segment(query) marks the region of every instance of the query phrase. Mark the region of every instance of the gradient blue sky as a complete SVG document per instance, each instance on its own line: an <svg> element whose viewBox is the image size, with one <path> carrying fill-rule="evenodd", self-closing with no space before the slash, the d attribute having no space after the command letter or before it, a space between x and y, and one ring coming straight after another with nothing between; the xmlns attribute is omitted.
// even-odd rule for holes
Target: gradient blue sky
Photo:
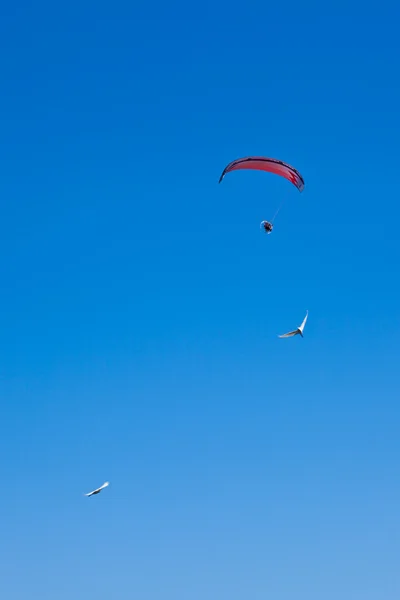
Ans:
<svg viewBox="0 0 400 600"><path fill-rule="evenodd" d="M399 598L400 507L400 414L399 151L400 115L398 3L340 2L331 7L315 3L207 3L73 2L3 3L0 24L1 66L0 293L0 444L1 466L0 591L6 600L108 598L151 600L367 600ZM228 161L247 154L274 156L296 165L307 181L302 197L288 182L264 173L234 173L218 186L220 172ZM276 336L300 323L307 308L311 312L304 339L278 340ZM287 200L271 237L260 233L259 221L270 218L282 197ZM109 479L111 487L89 501L81 494Z"/></svg>

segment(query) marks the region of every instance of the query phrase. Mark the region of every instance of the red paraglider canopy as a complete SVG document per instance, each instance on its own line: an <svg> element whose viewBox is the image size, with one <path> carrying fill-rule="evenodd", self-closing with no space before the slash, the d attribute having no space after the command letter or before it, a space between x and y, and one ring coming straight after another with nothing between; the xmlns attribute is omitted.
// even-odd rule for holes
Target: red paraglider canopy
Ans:
<svg viewBox="0 0 400 600"><path fill-rule="evenodd" d="M295 168L284 162L276 159L264 157L247 157L245 158L237 159L226 166L220 178L219 182L220 184L227 172L238 170L248 169L253 170L259 170L276 174L285 178L295 185L300 192L304 191L305 183L303 177Z"/></svg>

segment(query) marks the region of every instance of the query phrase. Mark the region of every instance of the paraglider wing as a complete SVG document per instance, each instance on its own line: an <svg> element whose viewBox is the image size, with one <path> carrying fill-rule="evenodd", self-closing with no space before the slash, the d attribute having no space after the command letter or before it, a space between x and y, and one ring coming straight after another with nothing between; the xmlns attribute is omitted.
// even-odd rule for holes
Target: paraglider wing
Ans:
<svg viewBox="0 0 400 600"><path fill-rule="evenodd" d="M291 182L301 192L304 190L305 184L303 177L295 168L284 162L276 159L264 157L247 157L245 158L237 159L226 166L219 180L220 184L227 173L238 170L259 170L276 174L285 178Z"/></svg>

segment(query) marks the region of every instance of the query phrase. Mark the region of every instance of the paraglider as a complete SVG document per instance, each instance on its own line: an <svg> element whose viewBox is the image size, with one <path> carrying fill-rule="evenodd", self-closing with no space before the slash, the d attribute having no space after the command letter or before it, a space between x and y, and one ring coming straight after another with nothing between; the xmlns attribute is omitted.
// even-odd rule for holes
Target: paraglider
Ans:
<svg viewBox="0 0 400 600"><path fill-rule="evenodd" d="M308 310L303 321L299 327L295 330L279 336L277 337L281 338L285 338L292 337L297 335L301 335L301 337L305 337L303 336L303 332L308 316Z"/></svg>
<svg viewBox="0 0 400 600"><path fill-rule="evenodd" d="M289 181L301 192L304 190L305 184L303 177L296 169L287 163L276 159L264 157L246 157L232 161L232 162L227 165L220 176L219 183L221 183L227 173L239 170L258 170L275 174L285 178ZM268 234L272 232L273 226L273 222L277 215L281 207L278 208L271 223L267 221L262 221L261 226Z"/></svg>

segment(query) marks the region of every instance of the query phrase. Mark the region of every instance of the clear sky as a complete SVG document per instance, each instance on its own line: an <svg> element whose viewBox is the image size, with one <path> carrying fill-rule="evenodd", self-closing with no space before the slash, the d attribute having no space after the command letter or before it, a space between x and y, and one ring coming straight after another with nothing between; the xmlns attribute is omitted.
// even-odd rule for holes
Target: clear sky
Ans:
<svg viewBox="0 0 400 600"><path fill-rule="evenodd" d="M1 66L0 293L0 447L1 465L0 590L6 600L134 599L147 600L398 600L400 592L400 409L399 76L399 2L372 4L345 1L334 4L286 2L148 3L117 2L2 3L0 26ZM230 160L250 154L277 157L294 165L304 176L307 187L301 196L291 184L267 173L232 173L218 186L219 173ZM277 335L299 325L307 308L310 312L304 339L278 340ZM283 197L286 202L269 237L259 231L260 220L271 218ZM112 485L100 495L87 500L82 495L109 479Z"/></svg>

